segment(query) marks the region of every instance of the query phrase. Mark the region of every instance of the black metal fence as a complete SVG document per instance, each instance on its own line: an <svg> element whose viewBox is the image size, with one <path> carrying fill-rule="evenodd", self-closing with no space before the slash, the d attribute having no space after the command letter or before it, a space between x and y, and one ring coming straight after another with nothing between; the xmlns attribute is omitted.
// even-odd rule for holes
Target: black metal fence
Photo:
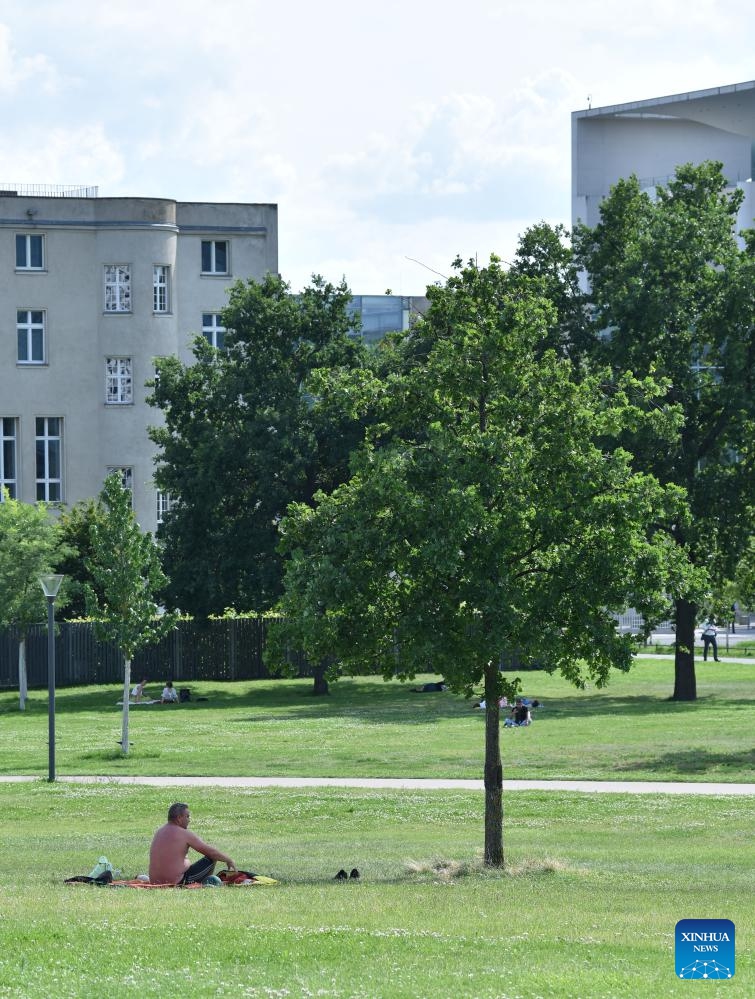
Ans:
<svg viewBox="0 0 755 999"><path fill-rule="evenodd" d="M208 621L180 621L175 630L157 644L142 649L132 660L132 677L139 678L146 676L158 682L170 679L174 681L265 679L271 676L262 659L270 618L240 618ZM112 644L97 641L91 623L62 623L56 625L55 651L56 661L56 685L60 687L121 682L123 678L123 657ZM32 628L28 636L26 654L28 685L30 689L47 687L47 627L41 624ZM18 635L12 630L0 631L0 689L18 687ZM295 662L299 677L312 675L306 663L301 659Z"/></svg>

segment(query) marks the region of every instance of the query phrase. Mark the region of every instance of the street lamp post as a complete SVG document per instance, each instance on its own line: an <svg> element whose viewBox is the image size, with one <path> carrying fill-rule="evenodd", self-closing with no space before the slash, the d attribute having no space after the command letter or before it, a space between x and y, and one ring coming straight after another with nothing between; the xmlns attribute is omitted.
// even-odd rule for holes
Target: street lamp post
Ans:
<svg viewBox="0 0 755 999"><path fill-rule="evenodd" d="M43 589L48 605L48 782L55 782L55 654L54 631L54 603L64 576L56 574L45 574L40 576L40 583Z"/></svg>

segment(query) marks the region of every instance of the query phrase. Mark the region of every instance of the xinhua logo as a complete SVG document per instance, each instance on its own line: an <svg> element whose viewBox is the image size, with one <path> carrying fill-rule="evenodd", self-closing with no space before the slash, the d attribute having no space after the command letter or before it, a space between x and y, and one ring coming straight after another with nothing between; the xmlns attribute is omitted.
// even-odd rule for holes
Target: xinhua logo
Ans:
<svg viewBox="0 0 755 999"><path fill-rule="evenodd" d="M720 919L684 919L677 922L675 930L675 968L677 977L686 980L718 980L733 978L735 971L735 928L732 920Z"/></svg>

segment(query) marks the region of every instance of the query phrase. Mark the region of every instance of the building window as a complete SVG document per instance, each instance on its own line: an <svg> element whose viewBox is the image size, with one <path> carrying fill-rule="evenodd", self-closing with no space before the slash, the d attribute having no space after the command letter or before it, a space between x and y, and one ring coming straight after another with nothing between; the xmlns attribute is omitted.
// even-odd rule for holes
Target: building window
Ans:
<svg viewBox="0 0 755 999"><path fill-rule="evenodd" d="M107 357L105 361L106 389L106 404L112 405L133 403L132 359L128 357Z"/></svg>
<svg viewBox="0 0 755 999"><path fill-rule="evenodd" d="M44 270L44 236L36 234L16 234L16 269L23 270Z"/></svg>
<svg viewBox="0 0 755 999"><path fill-rule="evenodd" d="M53 502L62 500L62 417L36 417L36 500Z"/></svg>
<svg viewBox="0 0 755 999"><path fill-rule="evenodd" d="M166 515L169 513L173 506L173 500L170 493L157 490L156 499L157 506L156 510L157 516L157 523L160 524L164 523Z"/></svg>
<svg viewBox="0 0 755 999"><path fill-rule="evenodd" d="M17 326L18 364L45 364L45 314L43 310L17 310Z"/></svg>
<svg viewBox="0 0 755 999"><path fill-rule="evenodd" d="M107 477L116 472L119 475L122 487L130 493L132 505L133 507L133 468L128 466L107 466Z"/></svg>
<svg viewBox="0 0 755 999"><path fill-rule="evenodd" d="M4 489L8 490L8 495L13 499L17 498L16 444L16 419L11 417L0 417L0 503L4 497Z"/></svg>
<svg viewBox="0 0 755 999"><path fill-rule="evenodd" d="M202 315L202 333L212 346L222 350L224 346L224 339L226 330L221 321L221 314L217 313L207 313Z"/></svg>
<svg viewBox="0 0 755 999"><path fill-rule="evenodd" d="M201 244L201 270L203 274L228 274L228 243L225 241L203 240Z"/></svg>
<svg viewBox="0 0 755 999"><path fill-rule="evenodd" d="M153 265L153 313L169 313L169 274L170 268L166 265Z"/></svg>
<svg viewBox="0 0 755 999"><path fill-rule="evenodd" d="M118 264L116 265L105 265L105 313L127 312L131 311L130 265Z"/></svg>

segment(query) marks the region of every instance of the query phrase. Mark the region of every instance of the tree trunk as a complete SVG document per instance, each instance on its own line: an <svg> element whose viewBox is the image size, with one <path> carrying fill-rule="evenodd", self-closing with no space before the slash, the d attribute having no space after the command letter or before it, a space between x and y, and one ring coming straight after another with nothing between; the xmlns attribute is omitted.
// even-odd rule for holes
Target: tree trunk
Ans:
<svg viewBox="0 0 755 999"><path fill-rule="evenodd" d="M18 659L19 689L19 710L24 711L28 694L27 674L26 653L26 635L19 640Z"/></svg>
<svg viewBox="0 0 755 999"><path fill-rule="evenodd" d="M329 686L326 673L329 664L323 660L319 665L313 668L313 696L322 696L329 695Z"/></svg>
<svg viewBox="0 0 755 999"><path fill-rule="evenodd" d="M696 682L694 658L694 632L698 606L680 598L675 605L675 622L676 634L675 657L675 682L672 700L679 701L696 701Z"/></svg>
<svg viewBox="0 0 755 999"><path fill-rule="evenodd" d="M486 866L503 867L504 863L503 840L502 772L500 749L500 717L498 677L498 668L496 663L488 663L485 669L485 762L484 769L485 825L484 862Z"/></svg>
<svg viewBox="0 0 755 999"><path fill-rule="evenodd" d="M131 659L125 659L124 674L123 706L122 721L122 734L121 743L123 755L128 755L129 751L129 701L130 689L131 667Z"/></svg>

